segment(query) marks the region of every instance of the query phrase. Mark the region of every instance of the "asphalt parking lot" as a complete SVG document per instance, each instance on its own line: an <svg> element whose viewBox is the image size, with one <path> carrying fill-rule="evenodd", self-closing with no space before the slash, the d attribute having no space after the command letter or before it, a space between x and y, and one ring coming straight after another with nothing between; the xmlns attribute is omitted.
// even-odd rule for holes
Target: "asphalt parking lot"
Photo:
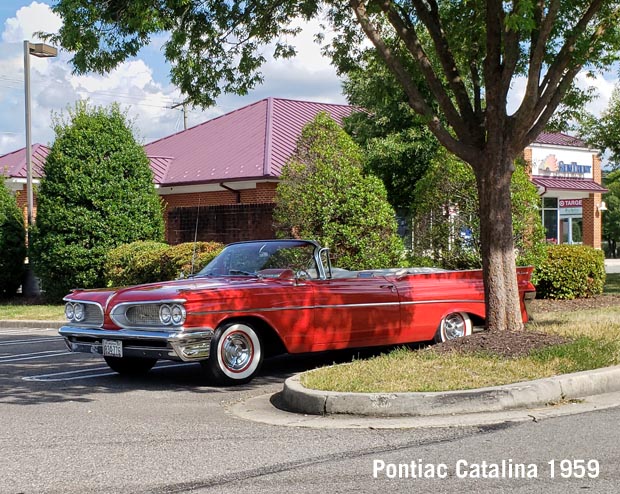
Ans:
<svg viewBox="0 0 620 494"><path fill-rule="evenodd" d="M290 492L421 492L531 492L535 489L550 493L583 492L616 492L620 477L617 428L609 426L620 420L620 409L614 408L581 415L515 424L407 429L321 429L270 425L240 418L231 411L237 404L251 402L252 398L280 391L286 377L320 363L350 359L351 354L334 354L309 357L287 357L268 361L259 377L247 385L233 388L214 388L201 377L199 365L161 362L145 377L125 379L110 371L99 356L68 353L55 329L2 328L0 334L0 493L81 493ZM509 461L538 465L537 479L459 479L455 465L483 461ZM408 464L412 462L446 466L447 477L422 479L389 478L385 471L373 477L373 465ZM550 462L577 458L599 466L596 477L566 478L551 478Z"/></svg>

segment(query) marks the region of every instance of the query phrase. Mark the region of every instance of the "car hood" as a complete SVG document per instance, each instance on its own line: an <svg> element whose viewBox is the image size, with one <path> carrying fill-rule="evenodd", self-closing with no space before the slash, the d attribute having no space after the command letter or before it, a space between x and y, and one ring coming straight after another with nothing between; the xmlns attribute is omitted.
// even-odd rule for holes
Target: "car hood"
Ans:
<svg viewBox="0 0 620 494"><path fill-rule="evenodd" d="M219 277L215 278L198 278L161 282L114 289L74 290L67 298L73 300L80 300L97 302L104 307L120 303L136 301L154 301L184 299L190 299L206 292L243 289L255 286L263 286L274 281L255 277Z"/></svg>

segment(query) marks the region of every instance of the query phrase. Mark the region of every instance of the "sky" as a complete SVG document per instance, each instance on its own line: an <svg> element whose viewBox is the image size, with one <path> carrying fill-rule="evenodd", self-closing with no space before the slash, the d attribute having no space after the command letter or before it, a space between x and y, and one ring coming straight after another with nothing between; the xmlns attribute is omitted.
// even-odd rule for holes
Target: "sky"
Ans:
<svg viewBox="0 0 620 494"><path fill-rule="evenodd" d="M94 105L108 105L116 100L127 111L133 121L137 139L143 144L184 129L182 110L169 108L183 99L180 93L169 81L169 67L161 51L164 39L156 38L135 57L127 61L108 74L102 76L97 74L72 75L71 54L60 49L58 57L49 59L30 57L32 125L32 143L50 144L55 136L51 127L52 114L64 112L78 100L88 99ZM21 0L0 0L0 156L25 146L25 121L23 40L40 41L32 34L37 31L54 32L60 28L62 20L51 11L52 0L25 1ZM198 108L188 110L188 125L192 126L269 96L332 103L347 103L341 92L341 83L328 59L320 55L320 47L312 41L315 30L311 24L297 37L298 57L290 61L270 60L262 70L266 81L246 96L226 95L219 98L216 106L203 111Z"/></svg>
<svg viewBox="0 0 620 494"><path fill-rule="evenodd" d="M72 74L71 54L61 49L57 58L45 59L30 57L32 125L32 143L50 144L55 136L51 127L52 115L64 112L77 101L87 99L94 105L108 105L116 100L127 111L134 124L137 139L143 144L184 129L182 110L169 108L182 100L182 94L169 82L169 69L161 50L165 38L156 37L136 57L123 63L106 75L89 74L79 75ZM39 31L54 32L61 26L61 19L51 11L52 0L0 0L0 156L25 146L23 40L38 41L32 33ZM341 84L329 60L320 54L320 48L312 39L318 28L317 22L304 25L304 30L295 41L299 54L294 60L269 60L263 69L265 82L245 96L226 95L219 98L216 106L203 111L199 107L188 111L189 127L269 96L332 103L347 103L341 92ZM606 107L617 80L617 74L611 74L588 81L581 73L578 78L580 86L594 85L598 96L587 108L597 116ZM525 79L519 79L514 82L509 98L508 110L515 111L525 88Z"/></svg>

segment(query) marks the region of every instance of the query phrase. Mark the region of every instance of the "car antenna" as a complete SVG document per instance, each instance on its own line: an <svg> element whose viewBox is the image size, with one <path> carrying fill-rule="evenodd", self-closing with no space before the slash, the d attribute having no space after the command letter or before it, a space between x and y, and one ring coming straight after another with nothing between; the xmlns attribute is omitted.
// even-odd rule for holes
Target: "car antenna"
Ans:
<svg viewBox="0 0 620 494"><path fill-rule="evenodd" d="M199 222L200 206L200 195L198 198L198 207L195 226L194 242L193 247L192 257L191 270L190 277L193 277L194 273L196 253L197 241L198 226Z"/></svg>

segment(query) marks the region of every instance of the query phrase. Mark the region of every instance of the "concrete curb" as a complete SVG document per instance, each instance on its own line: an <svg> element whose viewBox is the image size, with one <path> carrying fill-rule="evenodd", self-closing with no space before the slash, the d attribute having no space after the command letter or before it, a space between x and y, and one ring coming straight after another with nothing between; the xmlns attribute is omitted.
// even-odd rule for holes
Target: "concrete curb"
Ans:
<svg viewBox="0 0 620 494"><path fill-rule="evenodd" d="M51 321L29 320L0 320L0 328L6 329L7 328L18 328L41 329L59 329L65 322L59 321Z"/></svg>
<svg viewBox="0 0 620 494"><path fill-rule="evenodd" d="M302 386L299 375L293 376L285 381L281 398L283 407L289 411L313 415L324 415L341 414L380 417L427 416L492 412L528 408L555 403L564 400L620 391L620 366L605 368L501 386L459 391L423 393L346 393L312 390Z"/></svg>

